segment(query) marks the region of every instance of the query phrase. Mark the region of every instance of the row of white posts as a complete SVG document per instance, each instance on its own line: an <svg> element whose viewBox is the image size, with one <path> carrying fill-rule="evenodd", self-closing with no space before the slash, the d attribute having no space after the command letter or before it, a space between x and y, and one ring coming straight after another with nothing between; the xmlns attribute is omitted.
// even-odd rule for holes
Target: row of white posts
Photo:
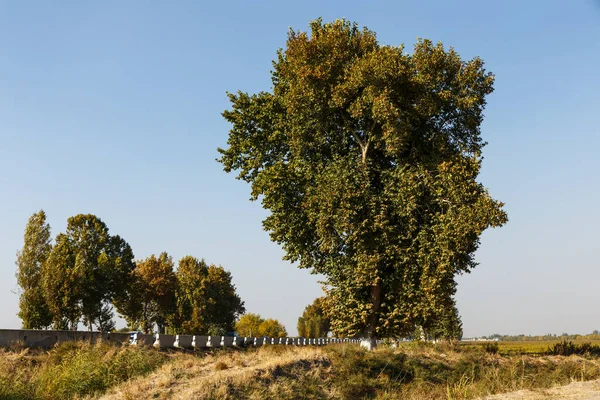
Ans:
<svg viewBox="0 0 600 400"><path fill-rule="evenodd" d="M26 347L35 347L50 348L59 342L74 341L85 341L94 342L100 340L118 343L126 343L138 345L154 346L158 348L182 348L191 349L229 347L262 346L271 345L320 346L335 343L360 343L358 339L319 338L315 339L292 337L281 338L259 337L215 336L187 335L174 335L110 332L66 331L44 330L28 330L0 329L0 347L6 347L17 342Z"/></svg>
<svg viewBox="0 0 600 400"><path fill-rule="evenodd" d="M314 346L321 346L334 343L360 343L359 339L318 338L311 339L309 338L288 337L284 338L259 337L219 336L181 335L168 335L158 334L150 335L135 333L131 342L132 345L152 345L157 348L178 348L193 349L204 348L262 346L273 345Z"/></svg>

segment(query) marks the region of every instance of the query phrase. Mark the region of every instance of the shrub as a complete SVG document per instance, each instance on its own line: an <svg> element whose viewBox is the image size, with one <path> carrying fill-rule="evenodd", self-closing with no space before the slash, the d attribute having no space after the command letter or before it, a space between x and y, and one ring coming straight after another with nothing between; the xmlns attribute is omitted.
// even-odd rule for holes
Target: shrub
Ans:
<svg viewBox="0 0 600 400"><path fill-rule="evenodd" d="M575 344L571 341L564 340L563 342L557 343L549 347L546 354L554 355L558 355L567 356L576 354L577 355L589 355L600 356L600 346L589 343Z"/></svg>
<svg viewBox="0 0 600 400"><path fill-rule="evenodd" d="M485 352L486 352L490 354L498 354L499 352L499 344L496 342L488 342L483 345Z"/></svg>

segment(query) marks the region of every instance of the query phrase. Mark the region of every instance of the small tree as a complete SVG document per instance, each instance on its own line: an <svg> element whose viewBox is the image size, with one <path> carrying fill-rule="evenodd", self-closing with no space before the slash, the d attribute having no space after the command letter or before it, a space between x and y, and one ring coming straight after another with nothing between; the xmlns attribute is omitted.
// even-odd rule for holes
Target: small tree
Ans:
<svg viewBox="0 0 600 400"><path fill-rule="evenodd" d="M235 329L238 335L244 337L261 336L260 327L261 324L264 320L257 314L251 313L243 314L235 324Z"/></svg>
<svg viewBox="0 0 600 400"><path fill-rule="evenodd" d="M249 337L253 336L282 337L287 336L287 332L284 326L276 319L264 319L258 314L248 313L241 316L235 325L235 330L239 336Z"/></svg>
<svg viewBox="0 0 600 400"><path fill-rule="evenodd" d="M274 319L267 319L262 321L258 328L259 336L273 337L278 338L285 337L287 336L287 332L285 328L278 320Z"/></svg>
<svg viewBox="0 0 600 400"><path fill-rule="evenodd" d="M321 297L314 300L314 302L306 307L301 317L299 317L297 327L299 336L309 338L313 338L326 337L330 329L330 323L329 319L325 314L325 298Z"/></svg>
<svg viewBox="0 0 600 400"><path fill-rule="evenodd" d="M435 323L427 330L428 335L432 337L435 340L442 339L448 341L456 341L461 339L463 335L462 322L457 308L455 306L445 310L435 319Z"/></svg>
<svg viewBox="0 0 600 400"><path fill-rule="evenodd" d="M29 218L25 231L23 248L17 254L16 271L17 283L20 287L19 310L18 316L22 319L23 329L46 329L52 322L52 315L44 297L42 286L42 266L46 261L52 249L50 234L50 227L46 220L46 213L41 210Z"/></svg>

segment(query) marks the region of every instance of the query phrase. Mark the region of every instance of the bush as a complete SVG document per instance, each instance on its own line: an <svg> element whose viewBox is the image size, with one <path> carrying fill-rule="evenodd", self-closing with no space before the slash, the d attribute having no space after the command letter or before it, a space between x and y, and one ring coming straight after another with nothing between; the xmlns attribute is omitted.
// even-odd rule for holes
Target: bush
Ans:
<svg viewBox="0 0 600 400"><path fill-rule="evenodd" d="M485 352L486 352L490 354L498 354L499 352L499 344L496 342L488 342L483 345Z"/></svg>

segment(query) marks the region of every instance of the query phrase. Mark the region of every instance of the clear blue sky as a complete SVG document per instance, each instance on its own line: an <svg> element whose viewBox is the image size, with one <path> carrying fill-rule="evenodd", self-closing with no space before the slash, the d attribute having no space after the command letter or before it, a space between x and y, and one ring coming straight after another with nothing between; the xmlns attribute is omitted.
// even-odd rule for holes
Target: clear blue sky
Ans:
<svg viewBox="0 0 600 400"><path fill-rule="evenodd" d="M419 36L453 46L465 59L478 55L497 76L494 94L490 95L482 134L488 143L481 180L495 197L505 202L510 221L505 227L484 234L477 258L481 264L472 274L459 278L458 305L463 317L465 336L502 333L590 332L600 328L600 262L597 254L600 218L600 5L598 1L413 1L407 2L325 1L284 2L268 1L190 2L127 1L1 2L0 12L0 328L18 328L14 253L21 247L24 227L29 215L43 207L55 234L64 230L67 217L79 213L94 213L131 244L138 259L167 250L176 260L187 253L228 268L249 311L280 319L292 334L303 308L321 293L316 277L281 260L282 251L260 227L265 214L258 203L249 203L249 187L224 173L216 161L216 147L225 145L229 127L219 114L229 106L224 92L269 90L271 61L284 44L288 27L305 30L310 20L320 16L326 21L344 17L375 30L381 43L412 46Z"/></svg>

